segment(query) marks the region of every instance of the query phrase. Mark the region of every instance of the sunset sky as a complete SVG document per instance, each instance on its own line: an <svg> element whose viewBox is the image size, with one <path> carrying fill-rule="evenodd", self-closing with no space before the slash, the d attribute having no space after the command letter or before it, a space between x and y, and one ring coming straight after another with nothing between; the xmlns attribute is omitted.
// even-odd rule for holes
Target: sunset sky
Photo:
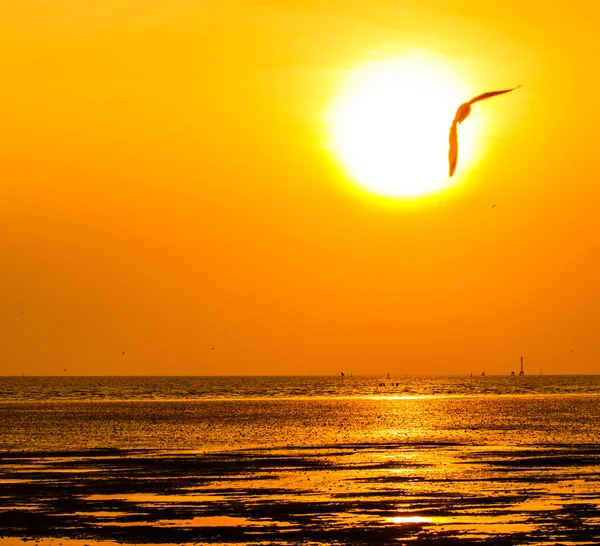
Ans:
<svg viewBox="0 0 600 546"><path fill-rule="evenodd" d="M347 0L266 2L173 0L3 0L0 13L0 375L131 375L385 374L509 374L524 356L526 374L600 373L600 189L598 156L600 145L600 86L598 26L600 7L596 2L523 2ZM390 199L359 188L331 148L331 110L348 80L360 68L415 53L434 57L468 90L465 101L482 92L522 85L518 91L475 105L463 131L483 123L485 130L475 144L481 156L471 165L459 162L454 186L424 199ZM448 128L457 105L447 115Z"/></svg>

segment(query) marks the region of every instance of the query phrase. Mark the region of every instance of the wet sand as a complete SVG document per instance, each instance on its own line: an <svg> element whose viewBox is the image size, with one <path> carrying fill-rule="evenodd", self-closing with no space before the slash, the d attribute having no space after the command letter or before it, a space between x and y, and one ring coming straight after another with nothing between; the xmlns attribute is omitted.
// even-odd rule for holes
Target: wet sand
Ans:
<svg viewBox="0 0 600 546"><path fill-rule="evenodd" d="M40 545L69 545L74 540L116 543L163 544L407 544L415 541L421 544L600 544L600 447L596 443L582 444L541 443L511 447L454 442L405 441L382 443L333 443L329 445L247 449L207 452L132 449L0 452L0 545L15 546L15 538L42 539Z"/></svg>

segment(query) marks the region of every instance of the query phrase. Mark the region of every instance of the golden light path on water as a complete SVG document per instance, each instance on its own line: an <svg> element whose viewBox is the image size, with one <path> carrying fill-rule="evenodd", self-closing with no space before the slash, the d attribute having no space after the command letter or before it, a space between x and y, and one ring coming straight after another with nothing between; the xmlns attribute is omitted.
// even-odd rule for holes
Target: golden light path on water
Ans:
<svg viewBox="0 0 600 546"><path fill-rule="evenodd" d="M414 199L441 191L463 180L481 157L481 150L475 146L481 127L482 118L470 120L460 128L459 169L453 178L448 177L448 143L449 129L458 106L473 94L473 87L454 72L446 59L418 52L414 52L400 57L365 63L351 70L343 82L339 93L327 115L328 134L328 147L336 162L347 174L352 183L368 193L391 198Z"/></svg>
<svg viewBox="0 0 600 546"><path fill-rule="evenodd" d="M600 411L599 394L574 394L572 386L565 395L514 395L461 397L319 398L92 401L0 401L3 428L0 432L0 529L13 538L0 539L0 546L23 546L18 536L34 537L40 546L115 546L117 541L146 544L161 536L160 544L259 544L352 543L358 533L362 544L428 540L497 544L498 536L512 544L529 543L584 543L584 538L600 541L600 429L595 418ZM562 385L562 378L507 378L506 381L553 386ZM504 378L485 377L487 387L502 385ZM574 386L596 381L574 378ZM51 522L51 526L35 526L32 522Z"/></svg>

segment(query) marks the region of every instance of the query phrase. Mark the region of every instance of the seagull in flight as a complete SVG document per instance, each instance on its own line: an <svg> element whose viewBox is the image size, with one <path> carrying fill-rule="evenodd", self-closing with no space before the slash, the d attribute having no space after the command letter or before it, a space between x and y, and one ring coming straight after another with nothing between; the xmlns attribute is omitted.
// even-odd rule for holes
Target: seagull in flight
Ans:
<svg viewBox="0 0 600 546"><path fill-rule="evenodd" d="M471 105L475 103L492 97L498 95L510 92L521 86L517 86L517 87L505 90L495 91L483 93L460 105L457 110L450 129L449 142L449 153L448 157L449 161L449 177L452 177L456 168L458 156L458 141L457 126L465 120L469 115L471 111Z"/></svg>

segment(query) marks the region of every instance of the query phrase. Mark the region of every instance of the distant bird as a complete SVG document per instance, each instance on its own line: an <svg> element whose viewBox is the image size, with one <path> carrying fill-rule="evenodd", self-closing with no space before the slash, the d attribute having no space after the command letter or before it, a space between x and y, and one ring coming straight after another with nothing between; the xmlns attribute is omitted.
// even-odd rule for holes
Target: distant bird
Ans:
<svg viewBox="0 0 600 546"><path fill-rule="evenodd" d="M125 355L125 352L123 350L122 355Z"/></svg>
<svg viewBox="0 0 600 546"><path fill-rule="evenodd" d="M507 93L520 87L520 85L514 88L505 90L488 92L477 96L472 99L471 100L460 105L457 110L450 129L449 140L449 177L452 177L456 168L458 156L458 141L457 126L463 122L469 115L471 111L471 105L482 100L501 94Z"/></svg>
<svg viewBox="0 0 600 546"><path fill-rule="evenodd" d="M494 204L490 207L493 208L497 207L497 204Z"/></svg>

